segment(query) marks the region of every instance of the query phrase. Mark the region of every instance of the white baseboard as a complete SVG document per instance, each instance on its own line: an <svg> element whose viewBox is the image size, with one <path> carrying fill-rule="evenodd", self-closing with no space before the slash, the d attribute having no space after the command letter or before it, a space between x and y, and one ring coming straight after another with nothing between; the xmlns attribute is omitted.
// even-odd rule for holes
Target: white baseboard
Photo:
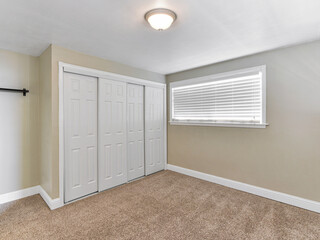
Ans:
<svg viewBox="0 0 320 240"><path fill-rule="evenodd" d="M53 210L57 208L62 207L64 205L60 198L52 199L47 193L40 185L39 188L39 193L50 209Z"/></svg>
<svg viewBox="0 0 320 240"><path fill-rule="evenodd" d="M43 199L51 210L61 207L64 205L60 198L52 199L43 188L39 185L37 186L36 186L20 190L0 195L0 204L2 204L13 201L17 200L34 195L39 194L40 194Z"/></svg>
<svg viewBox="0 0 320 240"><path fill-rule="evenodd" d="M192 170L177 166L168 164L166 169L173 171L190 176L214 183L235 189L246 192L263 197L280 202L295 206L301 208L320 213L320 202L310 200L295 196L275 191L255 186L224 178Z"/></svg>
<svg viewBox="0 0 320 240"><path fill-rule="evenodd" d="M39 186L35 186L33 187L27 188L20 190L0 195L0 204L2 204L13 201L30 196L34 195L39 193Z"/></svg>

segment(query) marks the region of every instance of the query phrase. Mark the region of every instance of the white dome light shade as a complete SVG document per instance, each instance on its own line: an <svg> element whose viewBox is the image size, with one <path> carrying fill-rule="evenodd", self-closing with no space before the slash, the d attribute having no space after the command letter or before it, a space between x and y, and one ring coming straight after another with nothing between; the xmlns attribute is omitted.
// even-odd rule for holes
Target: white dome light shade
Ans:
<svg viewBox="0 0 320 240"><path fill-rule="evenodd" d="M148 11L145 15L145 19L147 20L151 27L157 30L165 30L169 28L176 19L177 18L176 14L172 11L168 9L155 9Z"/></svg>

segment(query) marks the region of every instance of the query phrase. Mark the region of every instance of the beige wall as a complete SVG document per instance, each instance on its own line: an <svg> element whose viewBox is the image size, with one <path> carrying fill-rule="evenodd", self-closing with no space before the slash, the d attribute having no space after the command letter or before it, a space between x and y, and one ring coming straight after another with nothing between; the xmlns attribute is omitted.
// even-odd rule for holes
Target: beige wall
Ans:
<svg viewBox="0 0 320 240"><path fill-rule="evenodd" d="M39 126L40 132L40 143L39 148L41 167L41 185L46 192L50 195L52 194L52 136L52 80L52 51L51 46L43 52L39 58L40 66L39 76L40 80L40 92L39 96L40 100L40 122Z"/></svg>
<svg viewBox="0 0 320 240"><path fill-rule="evenodd" d="M168 162L171 164L198 171L278 191L313 200L320 201L320 41L254 55L178 73L167 76L167 83L185 79L267 64L267 122L271 125L264 129L231 128L219 127L181 126L168 126Z"/></svg>
<svg viewBox="0 0 320 240"><path fill-rule="evenodd" d="M66 63L72 64L95 69L143 79L159 82L165 82L165 78L163 75L139 69L118 63L87 55L52 45L47 51L51 51L51 74L52 78L51 87L51 93L46 95L46 99L51 94L51 112L47 116L51 115L51 139L46 143L50 144L48 148L48 154L51 150L50 157L42 159L49 168L45 167L43 179L49 178L51 188L47 193L53 198L59 197L59 109L58 80L59 72L58 65L59 61ZM49 69L44 71L48 73ZM46 130L48 130L48 125L47 125ZM49 132L47 136L50 136ZM46 124L50 122L49 120Z"/></svg>
<svg viewBox="0 0 320 240"><path fill-rule="evenodd" d="M39 136L38 126L39 120L39 62L37 58L4 50L0 50L0 87L15 88L27 88L31 92L24 98L21 93L0 92L0 160L1 164L0 169L0 194L16 191L21 189L38 185L40 181L39 156L38 152Z"/></svg>

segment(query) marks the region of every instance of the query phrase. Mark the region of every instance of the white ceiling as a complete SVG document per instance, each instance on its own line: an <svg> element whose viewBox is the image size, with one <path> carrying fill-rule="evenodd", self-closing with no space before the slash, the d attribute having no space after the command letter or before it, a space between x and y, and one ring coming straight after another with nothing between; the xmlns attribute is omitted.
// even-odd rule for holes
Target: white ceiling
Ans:
<svg viewBox="0 0 320 240"><path fill-rule="evenodd" d="M37 56L52 43L70 49L144 69L164 74L171 73L213 63L289 45L320 39L320 0L50 0L0 0L0 48L6 49ZM178 19L168 31L158 32L150 28L143 18L146 11L157 7L163 7L171 9L177 13Z"/></svg>

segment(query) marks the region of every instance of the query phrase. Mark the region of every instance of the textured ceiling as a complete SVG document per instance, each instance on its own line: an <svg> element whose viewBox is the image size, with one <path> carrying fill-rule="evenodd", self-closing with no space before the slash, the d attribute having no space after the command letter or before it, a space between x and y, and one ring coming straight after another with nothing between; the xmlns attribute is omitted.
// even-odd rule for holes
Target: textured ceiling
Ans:
<svg viewBox="0 0 320 240"><path fill-rule="evenodd" d="M0 0L0 48L37 56L52 43L67 48L155 72L167 74L251 54L281 47L320 39L320 0L166 0L56 0L52 1L38 0ZM145 12L155 7L162 7L169 8L177 13L178 19L168 31L158 32L150 28L143 18Z"/></svg>

